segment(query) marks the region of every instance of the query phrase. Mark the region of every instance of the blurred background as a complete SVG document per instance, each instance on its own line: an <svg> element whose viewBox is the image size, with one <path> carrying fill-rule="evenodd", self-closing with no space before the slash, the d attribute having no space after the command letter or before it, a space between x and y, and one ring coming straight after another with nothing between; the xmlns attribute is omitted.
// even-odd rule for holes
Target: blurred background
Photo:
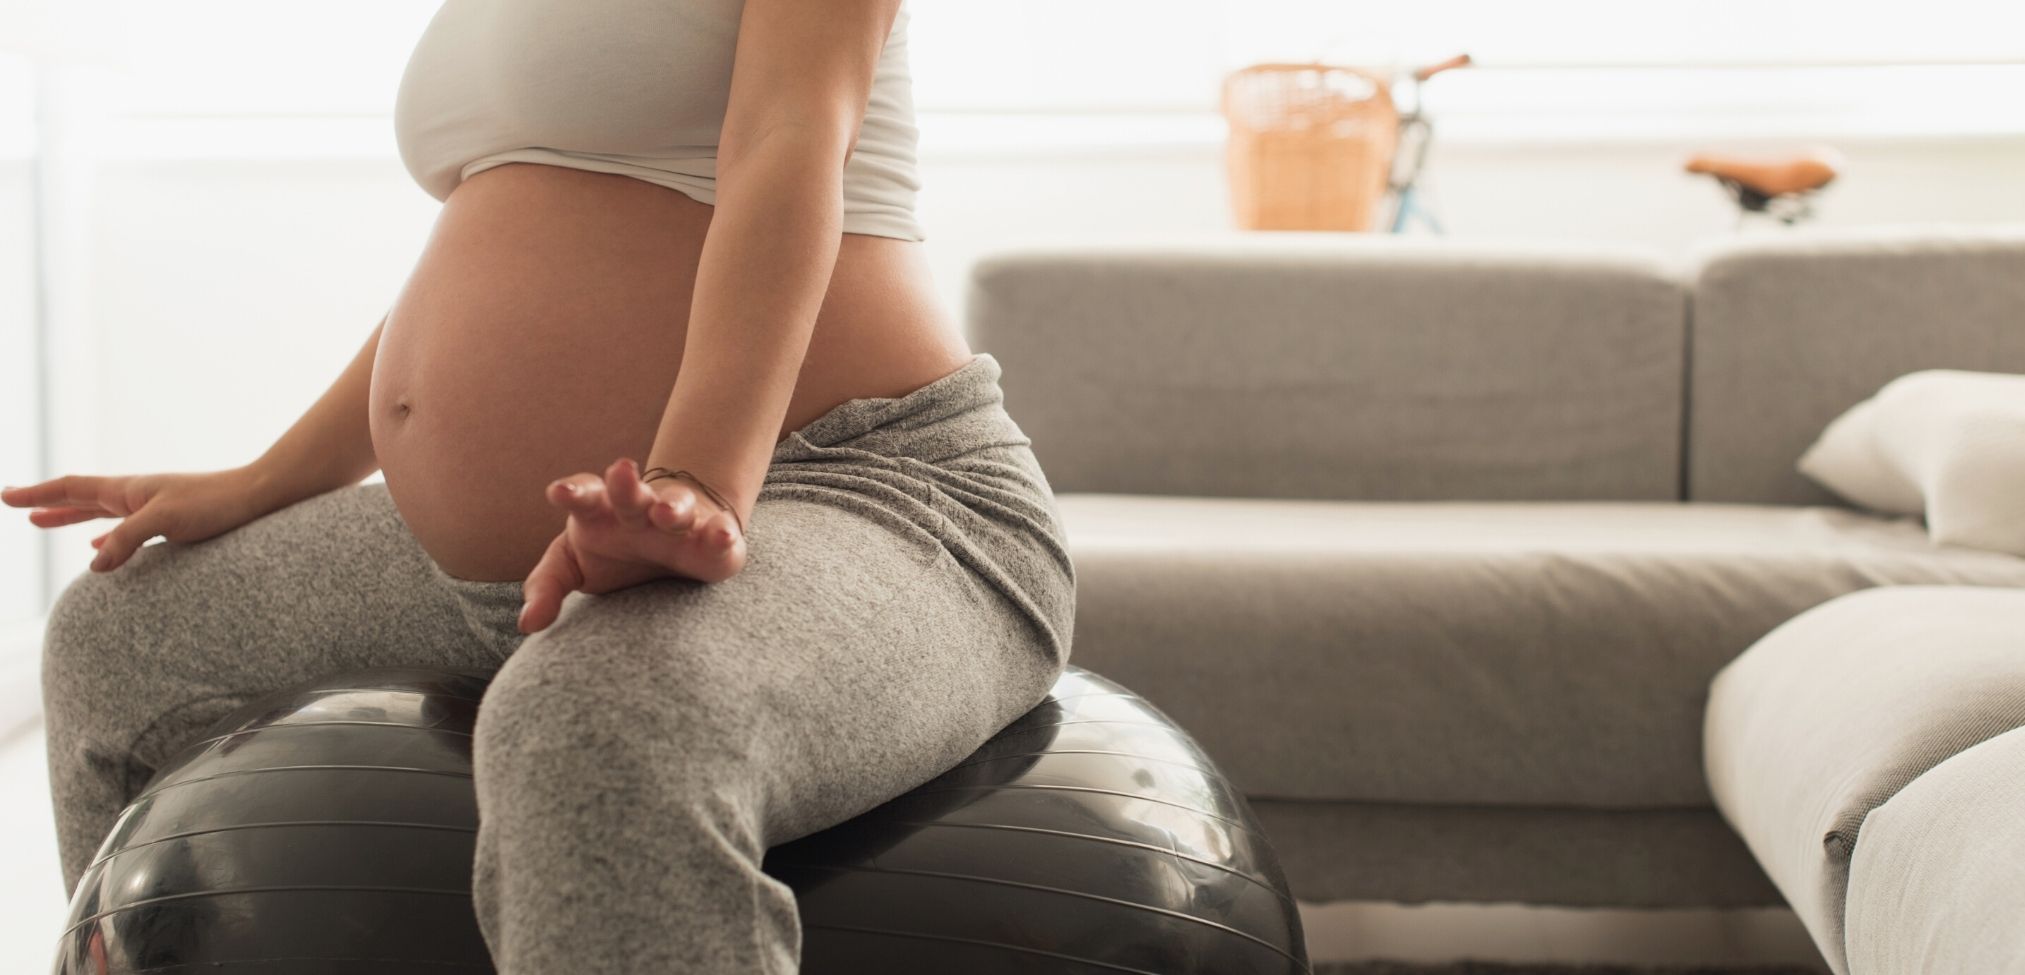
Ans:
<svg viewBox="0 0 2025 975"><path fill-rule="evenodd" d="M1248 64L1306 62L1365 67L1378 80L1466 51L1473 63L1430 80L1421 105L1436 127L1414 189L1430 220L1407 224L1404 233L1619 241L1674 250L1709 234L1781 232L1781 224L1746 221L1718 181L1683 168L1699 152L1767 159L1831 149L1837 176L1812 197L1814 225L2025 220L2025 7L1979 0L1930 0L1915 7L1822 0L1726 0L1690 5L1591 0L1418 0L1412 3L1346 3L1341 0L1030 0L1009 4L909 0L925 227L941 290L960 314L968 266L982 253L1031 241L1172 237L1246 230L1240 204L1259 192L1235 162L1225 82ZM244 463L266 448L328 385L399 291L440 206L413 183L396 156L391 107L408 51L437 6L425 0L358 0L331 6L249 0L0 0L0 482L22 485L60 474L212 469ZM35 724L35 653L45 608L88 563L99 522L45 532L16 512L0 521L0 726L19 731ZM39 968L61 910L52 852L14 830L9 855L42 885L0 919L0 967ZM0 774L32 775L40 756L12 749ZM1385 232L1383 200L1361 226L1314 232ZM28 784L9 816L45 816ZM1340 97L1350 110L1379 96L1375 84ZM1276 124L1255 102L1245 119Z"/></svg>

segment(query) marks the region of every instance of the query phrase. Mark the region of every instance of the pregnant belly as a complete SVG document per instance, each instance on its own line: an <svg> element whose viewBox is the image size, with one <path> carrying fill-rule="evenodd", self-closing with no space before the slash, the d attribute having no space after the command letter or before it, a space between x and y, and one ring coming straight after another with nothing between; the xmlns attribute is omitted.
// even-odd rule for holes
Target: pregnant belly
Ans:
<svg viewBox="0 0 2025 975"><path fill-rule="evenodd" d="M391 497L420 543L444 570L459 579L524 580L566 518L544 498L545 484L570 473L601 472L617 457L647 458L678 374L697 262L713 208L673 191L622 176L515 163L478 173L450 195L412 275L389 311L375 360L369 403L372 439ZM781 434L854 397L899 395L960 367L971 354L939 310L910 242L847 234Z"/></svg>

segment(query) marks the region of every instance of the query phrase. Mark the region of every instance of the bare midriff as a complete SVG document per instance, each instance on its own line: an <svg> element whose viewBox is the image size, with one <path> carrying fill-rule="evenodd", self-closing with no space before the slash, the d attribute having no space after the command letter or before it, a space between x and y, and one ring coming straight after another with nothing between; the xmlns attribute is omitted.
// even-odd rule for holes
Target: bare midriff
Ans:
<svg viewBox="0 0 2025 975"><path fill-rule="evenodd" d="M369 402L372 441L392 499L421 546L451 576L475 581L523 580L567 520L543 493L548 482L578 472L600 473L622 455L645 464L680 368L699 256L714 207L667 188L625 176L515 162L483 171L462 182L445 202L417 265L388 313L374 364ZM934 292L921 242L849 233L843 233L835 265L777 441L849 399L902 396L964 366L973 356Z"/></svg>

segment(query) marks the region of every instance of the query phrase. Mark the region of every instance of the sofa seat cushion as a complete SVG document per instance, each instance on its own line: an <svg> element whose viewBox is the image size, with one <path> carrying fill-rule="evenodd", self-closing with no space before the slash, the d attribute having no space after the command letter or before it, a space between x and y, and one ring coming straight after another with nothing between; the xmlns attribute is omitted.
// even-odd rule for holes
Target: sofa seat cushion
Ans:
<svg viewBox="0 0 2025 975"><path fill-rule="evenodd" d="M1959 752L1917 778L1866 817L1851 861L1846 912L1849 975L1892 975L1915 972L2005 973L2025 970L2025 850L2025 729L2016 729Z"/></svg>
<svg viewBox="0 0 2025 975"><path fill-rule="evenodd" d="M1705 728L1707 777L1721 811L1799 915L1834 970L1845 974L1843 931L1852 853L1867 842L1871 812L1946 759L2025 723L2025 590L1972 587L1907 586L1841 596L1780 626L1720 672L1712 683ZM1892 971L1998 971L1992 968L1901 968Z"/></svg>
<svg viewBox="0 0 2025 975"><path fill-rule="evenodd" d="M1775 625L1838 594L1877 585L1928 582L2025 586L2025 558L1933 545L1916 522L1885 520L1846 509L1591 502L1353 502L1067 493L1057 496L1079 579L1074 661L1128 685L1191 731L1242 791L1257 797L1356 801L1623 808L1708 808L1701 762L1702 707L1714 672Z"/></svg>

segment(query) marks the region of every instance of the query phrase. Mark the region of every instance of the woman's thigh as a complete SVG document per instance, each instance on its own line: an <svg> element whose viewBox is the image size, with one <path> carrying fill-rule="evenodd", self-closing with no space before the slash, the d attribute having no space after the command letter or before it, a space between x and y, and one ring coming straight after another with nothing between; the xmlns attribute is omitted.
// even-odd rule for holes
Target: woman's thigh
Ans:
<svg viewBox="0 0 2025 975"><path fill-rule="evenodd" d="M495 667L504 655L479 624L496 615L459 596L409 533L381 483L354 485L317 495L201 542L148 544L112 573L82 573L67 586L51 612L44 640L44 687L53 730L74 719L107 728L139 722L166 727L222 715L253 694L342 669L395 664ZM186 721L162 722L161 714L181 711ZM175 747L176 741L152 742L156 751ZM518 595L497 587L501 603Z"/></svg>
<svg viewBox="0 0 2025 975"><path fill-rule="evenodd" d="M1044 697L1065 664L1019 606L927 534L897 530L892 523L818 501L773 496L757 506L747 566L718 584L668 578L603 595L570 594L555 624L525 640L499 672L480 711L477 759L481 803L491 787L573 775L587 788L650 802L700 789L736 798L766 847L842 822L942 773ZM534 768L502 769L499 762L530 760Z"/></svg>

